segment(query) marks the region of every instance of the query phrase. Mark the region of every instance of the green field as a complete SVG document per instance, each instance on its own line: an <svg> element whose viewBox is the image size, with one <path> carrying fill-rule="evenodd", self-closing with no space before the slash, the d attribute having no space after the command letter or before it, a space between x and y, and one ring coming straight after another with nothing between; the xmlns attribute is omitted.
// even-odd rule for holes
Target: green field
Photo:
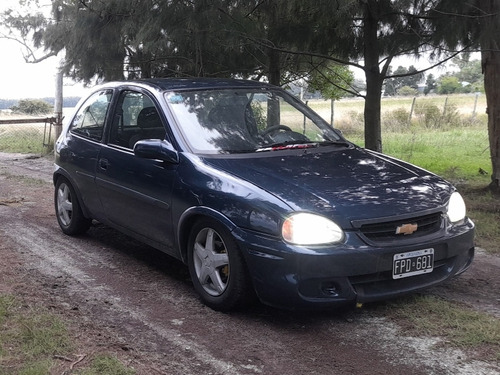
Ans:
<svg viewBox="0 0 500 375"><path fill-rule="evenodd" d="M457 183L467 181L485 185L489 183L489 174L491 169L487 128L487 118L485 114L486 100L484 95L474 95L458 95L449 97L441 96L416 97L412 113L413 97L395 98L383 98L382 103L382 132L383 152L394 157L410 162L450 179ZM360 146L364 146L364 124L363 117L364 101L357 99L346 99L334 103L334 126L342 131L347 138ZM311 101L307 104L329 122L331 115L330 110L331 106L330 101Z"/></svg>

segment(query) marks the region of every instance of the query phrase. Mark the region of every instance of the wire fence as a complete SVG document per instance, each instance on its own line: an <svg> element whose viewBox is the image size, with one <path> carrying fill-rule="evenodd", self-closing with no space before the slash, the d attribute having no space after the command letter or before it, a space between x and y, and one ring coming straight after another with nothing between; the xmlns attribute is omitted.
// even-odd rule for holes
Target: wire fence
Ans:
<svg viewBox="0 0 500 375"><path fill-rule="evenodd" d="M414 126L430 129L440 129L451 126L459 126L486 121L486 98L483 93L449 95L434 95L411 97L384 97L381 101L381 116L382 128L387 131L402 131ZM345 131L362 131L364 122L363 110L365 102L361 99L344 99L333 102L322 100L308 100L308 105L335 127Z"/></svg>
<svg viewBox="0 0 500 375"><path fill-rule="evenodd" d="M0 119L0 152L22 153L44 155L52 152L54 143L54 131L53 126L57 123L57 118L53 117L37 118L33 117L29 118L10 118L8 116Z"/></svg>

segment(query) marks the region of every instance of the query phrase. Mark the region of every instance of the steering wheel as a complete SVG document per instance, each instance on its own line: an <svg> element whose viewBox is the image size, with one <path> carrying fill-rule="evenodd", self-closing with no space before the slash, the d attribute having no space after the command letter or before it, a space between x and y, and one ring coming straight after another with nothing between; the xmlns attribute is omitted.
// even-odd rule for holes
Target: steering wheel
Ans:
<svg viewBox="0 0 500 375"><path fill-rule="evenodd" d="M265 129L261 134L262 135L266 135L270 133L276 132L280 130L287 131L293 131L288 126L284 125L275 125Z"/></svg>

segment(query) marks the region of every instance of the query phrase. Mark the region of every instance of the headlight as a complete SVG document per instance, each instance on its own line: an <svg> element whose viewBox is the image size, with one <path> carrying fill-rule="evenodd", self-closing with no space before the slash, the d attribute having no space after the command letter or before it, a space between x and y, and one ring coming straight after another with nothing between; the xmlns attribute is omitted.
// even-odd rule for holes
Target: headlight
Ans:
<svg viewBox="0 0 500 375"><path fill-rule="evenodd" d="M466 215L466 208L465 203L462 197L458 192L454 192L451 196L448 205L447 210L447 214L451 222L454 223L458 222L464 219Z"/></svg>
<svg viewBox="0 0 500 375"><path fill-rule="evenodd" d="M344 234L341 228L334 222L324 217L318 215L307 213L298 213L287 218L282 225L282 236L285 241L293 244L302 245L316 245L340 242L344 238Z"/></svg>

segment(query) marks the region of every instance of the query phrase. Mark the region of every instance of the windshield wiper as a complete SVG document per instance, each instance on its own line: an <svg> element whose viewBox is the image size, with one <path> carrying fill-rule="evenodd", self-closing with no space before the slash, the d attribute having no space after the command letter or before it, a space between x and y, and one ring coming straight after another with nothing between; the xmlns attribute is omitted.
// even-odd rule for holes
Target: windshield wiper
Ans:
<svg viewBox="0 0 500 375"><path fill-rule="evenodd" d="M318 142L314 142L306 141L308 142L300 141L284 141L286 142L282 142L271 144L265 147L259 148L255 152L274 151L282 150L297 149L304 149L309 148L318 147L319 143Z"/></svg>
<svg viewBox="0 0 500 375"><path fill-rule="evenodd" d="M288 141L267 145L269 146L259 148L254 152L274 151L296 149L301 149L314 148L324 146L336 145L348 147L351 146L349 142L342 140L331 140L327 141L318 142L308 141Z"/></svg>

